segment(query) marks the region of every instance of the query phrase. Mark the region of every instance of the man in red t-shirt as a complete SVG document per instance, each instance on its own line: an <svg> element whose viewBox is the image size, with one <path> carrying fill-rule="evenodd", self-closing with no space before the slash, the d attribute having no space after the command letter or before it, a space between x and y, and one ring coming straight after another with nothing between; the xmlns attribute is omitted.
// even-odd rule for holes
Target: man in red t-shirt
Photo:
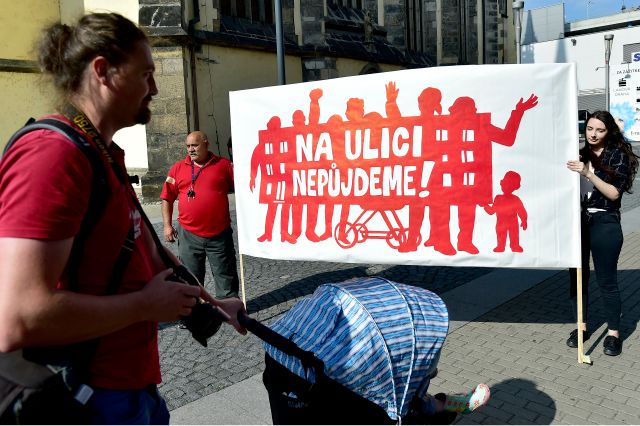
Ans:
<svg viewBox="0 0 640 426"><path fill-rule="evenodd" d="M205 260L208 259L215 282L216 298L238 297L239 282L236 265L236 255L233 241L227 194L233 189L233 169L231 161L210 152L206 133L197 130L188 135L186 141L187 154L186 158L175 163L170 170L161 193L165 241L172 242L178 237L179 258L190 271L204 284L205 274ZM178 198L178 231L172 226L173 204Z"/></svg>
<svg viewBox="0 0 640 426"><path fill-rule="evenodd" d="M167 280L172 272L162 261L149 229L145 226L134 200L135 193L124 177L124 153L111 139L120 128L149 122L150 117L149 102L158 92L153 75L154 63L147 38L135 24L118 14L97 13L83 16L75 26L56 24L46 30L38 51L40 66L65 97L65 114L51 117L71 124L95 148L103 163L107 187L106 202L84 240L77 237L89 204L93 169L90 161L72 141L54 131L37 130L20 137L0 160L0 352L64 345L88 341L97 341L95 352L83 354L91 360L89 384L93 391L87 401L92 424L169 424L169 412L156 386L161 380L157 341L158 321L175 321L190 314L198 297L223 309L238 332L245 332L235 317L244 306L239 299L215 300L202 288ZM129 234L134 243L126 268L114 268ZM122 271L115 295L104 296L115 269ZM15 413L0 406L0 423L15 422ZM78 291L69 291L72 276L76 277Z"/></svg>

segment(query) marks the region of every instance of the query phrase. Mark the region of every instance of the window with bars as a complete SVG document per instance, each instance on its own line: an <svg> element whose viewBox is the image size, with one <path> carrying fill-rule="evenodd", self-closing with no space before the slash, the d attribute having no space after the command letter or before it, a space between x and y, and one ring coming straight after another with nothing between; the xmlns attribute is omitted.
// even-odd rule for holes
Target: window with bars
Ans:
<svg viewBox="0 0 640 426"><path fill-rule="evenodd" d="M362 9L362 0L327 0L327 4L336 6L341 7L349 7L357 9Z"/></svg>
<svg viewBox="0 0 640 426"><path fill-rule="evenodd" d="M220 0L220 11L222 15L230 16L240 18L251 20L253 22L260 22L270 24L274 24L274 9L273 0Z"/></svg>

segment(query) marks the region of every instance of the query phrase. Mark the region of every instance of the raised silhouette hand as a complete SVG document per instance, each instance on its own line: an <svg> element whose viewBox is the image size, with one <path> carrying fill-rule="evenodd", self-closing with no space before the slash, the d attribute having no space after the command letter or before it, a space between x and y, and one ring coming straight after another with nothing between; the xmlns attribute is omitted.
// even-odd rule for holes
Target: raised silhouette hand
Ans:
<svg viewBox="0 0 640 426"><path fill-rule="evenodd" d="M395 102L398 96L399 90L396 86L395 82L391 81L385 86L386 88L386 96L387 102Z"/></svg>
<svg viewBox="0 0 640 426"><path fill-rule="evenodd" d="M535 94L531 94L529 98L525 101L523 101L523 98L520 98L515 108L518 111L524 112L538 105L538 98Z"/></svg>

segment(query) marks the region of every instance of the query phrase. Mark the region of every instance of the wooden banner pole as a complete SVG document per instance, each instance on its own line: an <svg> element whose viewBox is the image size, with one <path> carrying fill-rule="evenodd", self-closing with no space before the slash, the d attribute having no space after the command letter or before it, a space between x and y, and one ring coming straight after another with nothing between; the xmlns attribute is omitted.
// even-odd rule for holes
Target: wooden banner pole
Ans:
<svg viewBox="0 0 640 426"><path fill-rule="evenodd" d="M244 271L243 260L243 256L244 255L240 254L240 280L242 301L246 310L246 301L245 284Z"/></svg>
<svg viewBox="0 0 640 426"><path fill-rule="evenodd" d="M576 292L577 302L577 325L578 335L577 333L578 341L578 363L592 364L591 360L589 356L584 355L584 348L583 331L586 331L586 324L583 318L583 300L582 295L583 291L582 274L582 268L577 268L576 272L577 286Z"/></svg>

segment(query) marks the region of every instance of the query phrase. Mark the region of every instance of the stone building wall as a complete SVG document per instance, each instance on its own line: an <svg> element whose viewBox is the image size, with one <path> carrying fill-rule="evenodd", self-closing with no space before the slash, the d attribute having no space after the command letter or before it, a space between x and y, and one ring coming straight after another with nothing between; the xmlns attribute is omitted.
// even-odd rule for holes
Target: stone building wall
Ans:
<svg viewBox="0 0 640 426"><path fill-rule="evenodd" d="M336 67L336 59L331 57L311 57L309 58L302 58L302 67L303 81L316 81L339 77Z"/></svg>
<svg viewBox="0 0 640 426"><path fill-rule="evenodd" d="M437 34L437 0L423 0L423 21L422 25L423 29L423 44L425 53L435 58L437 54L438 39Z"/></svg>
<svg viewBox="0 0 640 426"><path fill-rule="evenodd" d="M148 171L141 178L142 200L147 203L159 201L159 195L168 170L174 162L185 155L184 141L189 131L189 123L187 91L185 84L185 48L181 45L186 34L182 25L182 5L180 0L139 0L139 22L149 35L153 46L152 53L156 69L155 78L159 92L150 105L152 112L151 121L146 125L147 139Z"/></svg>
<svg viewBox="0 0 640 426"><path fill-rule="evenodd" d="M376 0L364 0L363 3L363 10L367 11L368 12L370 16L376 24L384 24L382 23L378 23L377 18L378 20L378 1Z"/></svg>
<svg viewBox="0 0 640 426"><path fill-rule="evenodd" d="M312 0L301 0L300 8L301 12L302 42L303 45L313 45L322 46L325 44L324 21L324 7L322 1Z"/></svg>
<svg viewBox="0 0 640 426"><path fill-rule="evenodd" d="M285 34L289 35L293 38L295 38L295 27L294 23L295 17L295 9L294 0L281 0L282 11L283 31Z"/></svg>
<svg viewBox="0 0 640 426"><path fill-rule="evenodd" d="M151 102L152 118L147 127L148 172L142 179L142 193L145 202L159 201L158 197L169 168L176 161L185 155L184 141L189 130L188 124L189 120L185 93L184 74L184 57L182 47L153 47L153 54L156 70L155 79L160 93Z"/></svg>
<svg viewBox="0 0 640 426"><path fill-rule="evenodd" d="M499 31L498 10L496 1L487 1L484 5L484 45L485 43L484 50L485 63L490 64L497 64L498 62L499 51L498 47L499 37L498 39Z"/></svg>
<svg viewBox="0 0 640 426"><path fill-rule="evenodd" d="M441 27L441 50L442 54L439 63L443 65L466 64L477 64L479 59L478 54L478 19L477 0L441 0L442 19L440 23Z"/></svg>
<svg viewBox="0 0 640 426"><path fill-rule="evenodd" d="M460 38L461 34L460 29L461 24L460 13L460 0L442 0L441 12L441 56L439 59L439 64L455 64L459 63L460 43Z"/></svg>
<svg viewBox="0 0 640 426"><path fill-rule="evenodd" d="M315 0L301 0L300 8L301 14L301 28L302 32L301 43L304 46L313 46L322 49L326 46L325 29L325 12L323 2ZM311 55L302 55L301 61L303 81L315 81L337 77L336 64L335 58L327 57L313 54Z"/></svg>
<svg viewBox="0 0 640 426"><path fill-rule="evenodd" d="M404 0L384 0L384 13L385 19L384 26L387 31L387 39L390 44L403 51L404 51L406 46L405 21L405 4Z"/></svg>

